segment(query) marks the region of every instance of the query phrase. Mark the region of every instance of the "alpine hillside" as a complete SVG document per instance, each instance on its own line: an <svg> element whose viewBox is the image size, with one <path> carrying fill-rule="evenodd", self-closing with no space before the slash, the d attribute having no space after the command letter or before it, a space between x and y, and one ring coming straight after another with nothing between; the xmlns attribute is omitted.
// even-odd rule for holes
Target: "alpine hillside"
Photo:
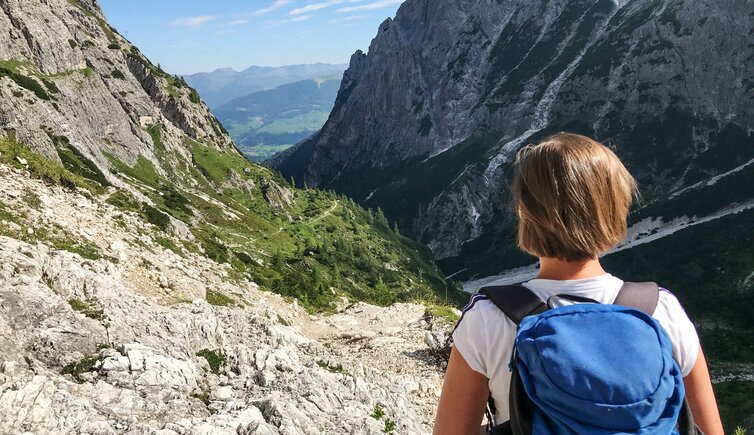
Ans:
<svg viewBox="0 0 754 435"><path fill-rule="evenodd" d="M0 0L0 326L0 433L187 434L422 433L429 432L441 381L444 334L458 312L447 306L465 300L459 289L448 285L431 259L431 251L394 230L380 209L365 210L347 198L328 191L295 188L279 175L244 158L216 118L184 79L161 70L110 26L95 0Z"/></svg>
<svg viewBox="0 0 754 435"><path fill-rule="evenodd" d="M695 319L718 374L718 387L731 406L754 391L751 299L754 295L754 226L754 3L749 1L629 0L548 0L526 1L406 0L395 17L382 23L367 53L354 53L329 120L317 135L273 159L275 168L301 182L346 194L367 207L380 207L402 232L428 244L446 275L468 282L469 290L486 282L522 279L535 273L534 259L519 253L515 241L516 228L509 190L512 162L519 148L557 131L568 130L595 137L613 148L641 183L643 200L632 216L631 239L604 260L614 274L632 280L656 280L677 293ZM728 425L752 414L724 406Z"/></svg>

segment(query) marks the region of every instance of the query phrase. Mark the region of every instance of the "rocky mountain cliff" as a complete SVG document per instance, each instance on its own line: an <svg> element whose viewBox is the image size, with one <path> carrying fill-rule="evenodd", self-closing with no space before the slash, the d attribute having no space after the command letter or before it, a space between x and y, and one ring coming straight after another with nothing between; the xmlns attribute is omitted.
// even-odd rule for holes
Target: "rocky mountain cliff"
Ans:
<svg viewBox="0 0 754 435"><path fill-rule="evenodd" d="M458 303L459 291L448 287L426 248L392 230L382 213L362 209L347 198L329 192L293 187L277 173L246 161L193 89L182 79L160 70L108 24L95 0L0 0L0 325L0 433L263 434L429 432L443 362L426 343L439 350L452 308L420 305Z"/></svg>
<svg viewBox="0 0 754 435"><path fill-rule="evenodd" d="M367 54L354 54L331 117L312 145L303 147L291 161L306 161L299 168L280 163L282 171L316 185L347 193L365 204L379 205L406 230L428 242L439 259L459 256L465 243L482 235L505 207L508 162L520 145L559 129L581 130L608 141L625 159L643 184L665 194L738 167L754 157L750 128L754 119L752 104L754 8L751 2L629 1L559 1L521 2L408 0L394 19L383 22Z"/></svg>
<svg viewBox="0 0 754 435"><path fill-rule="evenodd" d="M318 135L273 160L284 175L345 194L370 207L381 207L402 231L428 244L446 274L468 282L469 290L490 281L523 279L535 273L532 258L520 254L515 245L515 222L508 188L513 158L519 147L561 130L578 131L606 142L627 164L642 186L643 202L632 217L631 239L605 260L614 272L634 280L655 279L675 290L698 321L705 343L718 361L754 363L750 342L754 332L746 306L754 293L750 226L754 198L754 5L751 1L621 0L565 0L525 1L406 0L395 17L382 23L367 53L354 53L329 120Z"/></svg>

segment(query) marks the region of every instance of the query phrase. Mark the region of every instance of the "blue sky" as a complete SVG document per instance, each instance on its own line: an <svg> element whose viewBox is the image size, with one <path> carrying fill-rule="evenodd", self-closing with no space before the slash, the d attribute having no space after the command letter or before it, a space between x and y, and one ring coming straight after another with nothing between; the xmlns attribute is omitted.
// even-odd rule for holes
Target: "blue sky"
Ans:
<svg viewBox="0 0 754 435"><path fill-rule="evenodd" d="M252 65L273 66L320 62L331 63L347 63L352 53L359 49L366 51L381 22L395 14L402 0L99 0L111 25L137 46L153 61L171 73L186 74L229 67L240 70Z"/></svg>

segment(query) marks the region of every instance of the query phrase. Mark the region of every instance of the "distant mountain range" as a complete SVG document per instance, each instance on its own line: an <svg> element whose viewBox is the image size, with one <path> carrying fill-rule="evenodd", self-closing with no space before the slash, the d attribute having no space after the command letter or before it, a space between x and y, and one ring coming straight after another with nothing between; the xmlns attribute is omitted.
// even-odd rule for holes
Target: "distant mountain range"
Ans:
<svg viewBox="0 0 754 435"><path fill-rule="evenodd" d="M242 71L236 71L231 68L218 69L212 72L199 73L185 76L186 82L195 89L210 108L214 109L237 98L256 92L275 88L281 85L306 80L322 81L327 80L340 80L348 64L331 64L317 63L275 67L268 67L252 66Z"/></svg>
<svg viewBox="0 0 754 435"><path fill-rule="evenodd" d="M229 132L238 147L251 160L261 162L319 131L326 121L333 106L340 86L340 79L320 81L308 80L283 85L271 90L259 91L231 101L213 110L214 113Z"/></svg>

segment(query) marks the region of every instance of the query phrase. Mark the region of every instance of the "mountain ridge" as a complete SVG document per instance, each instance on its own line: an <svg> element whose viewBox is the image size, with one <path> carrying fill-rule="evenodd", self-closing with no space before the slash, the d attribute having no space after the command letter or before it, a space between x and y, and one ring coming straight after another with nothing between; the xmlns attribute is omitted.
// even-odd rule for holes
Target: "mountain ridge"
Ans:
<svg viewBox="0 0 754 435"><path fill-rule="evenodd" d="M306 80L329 80L340 79L347 65L343 64L337 64L316 63L314 64L300 64L275 67L251 66L239 72L231 68L219 69L212 72L198 73L183 76L189 85L195 88L210 107L214 109L233 100L254 92L268 90L286 84Z"/></svg>

